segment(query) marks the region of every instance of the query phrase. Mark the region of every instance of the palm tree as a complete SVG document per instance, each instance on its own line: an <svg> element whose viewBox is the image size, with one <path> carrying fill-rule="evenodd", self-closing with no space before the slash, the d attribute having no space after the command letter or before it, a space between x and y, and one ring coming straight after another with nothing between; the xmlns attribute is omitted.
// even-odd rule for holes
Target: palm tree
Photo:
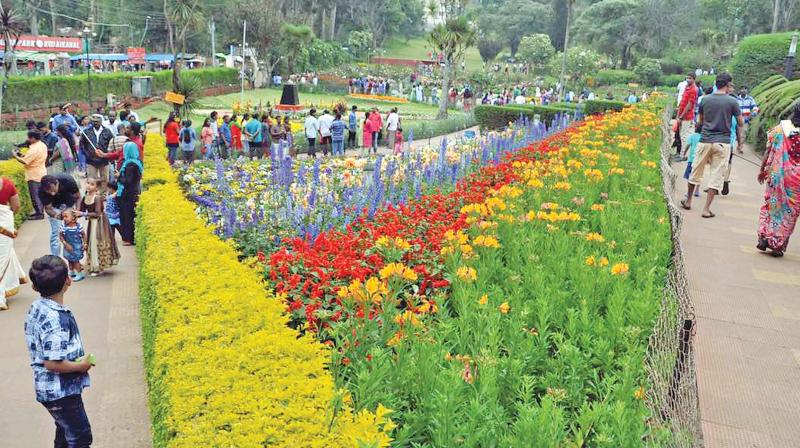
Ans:
<svg viewBox="0 0 800 448"><path fill-rule="evenodd" d="M563 98L561 92L565 90L565 80L567 61L567 55L569 43L569 31L570 25L571 15L575 0L565 0L567 5L567 10L564 39L564 51L561 71L559 81L561 87L561 91L557 92L559 98Z"/></svg>
<svg viewBox="0 0 800 448"><path fill-rule="evenodd" d="M10 0L2 0L0 3L0 30L4 45L4 54L2 59L3 79L0 88L0 111L2 111L3 96L8 86L9 73L14 63L14 50L18 43L20 36L25 30L25 20L14 7ZM0 126L3 124L0 119Z"/></svg>
<svg viewBox="0 0 800 448"><path fill-rule="evenodd" d="M177 93L182 93L183 89L180 73L181 65L182 61L178 59L179 51L184 55L186 51L186 38L188 30L198 28L204 19L200 4L200 0L164 0L163 6L169 42L173 55L173 71L172 75L173 85L173 91ZM178 112L179 106L175 105L176 113Z"/></svg>
<svg viewBox="0 0 800 448"><path fill-rule="evenodd" d="M466 49L473 45L475 40L475 32L473 28L463 16L458 18L449 20L444 24L437 25L431 32L429 36L429 41L436 51L440 53L444 62L442 77L442 90L440 98L439 111L437 115L437 119L447 119L447 103L450 79L453 69L456 64L463 56Z"/></svg>

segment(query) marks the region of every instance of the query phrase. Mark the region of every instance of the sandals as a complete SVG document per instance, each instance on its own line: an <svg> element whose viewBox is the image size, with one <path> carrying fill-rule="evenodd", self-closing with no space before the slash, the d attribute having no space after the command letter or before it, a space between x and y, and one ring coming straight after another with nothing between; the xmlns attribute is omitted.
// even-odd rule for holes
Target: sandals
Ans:
<svg viewBox="0 0 800 448"><path fill-rule="evenodd" d="M691 207L686 204L686 199L682 199L680 202L681 207L686 210L691 210Z"/></svg>
<svg viewBox="0 0 800 448"><path fill-rule="evenodd" d="M716 217L714 216L716 215L712 212L707 213L709 214L702 214L701 217L707 219Z"/></svg>
<svg viewBox="0 0 800 448"><path fill-rule="evenodd" d="M756 247L758 250L763 252L767 250L768 246L768 242L764 239L759 239L758 243Z"/></svg>

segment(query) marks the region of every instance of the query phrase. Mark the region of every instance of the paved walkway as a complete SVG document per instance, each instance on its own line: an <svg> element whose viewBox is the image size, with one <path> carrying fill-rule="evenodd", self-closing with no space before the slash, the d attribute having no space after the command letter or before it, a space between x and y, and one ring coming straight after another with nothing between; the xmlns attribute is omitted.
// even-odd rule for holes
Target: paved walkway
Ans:
<svg viewBox="0 0 800 448"><path fill-rule="evenodd" d="M712 207L717 216L711 220L700 217L704 196L694 199L691 211L686 211L682 234L691 296L697 312L696 353L700 404L705 446L711 448L765 447L784 448L800 446L800 236L796 235L783 259L777 259L756 251L756 233L764 189L756 180L758 166L734 156L731 195L717 197ZM760 159L748 149L744 157L760 165ZM686 180L678 181L680 197L685 193ZM677 172L683 173L684 163L675 166Z"/></svg>
<svg viewBox="0 0 800 448"><path fill-rule="evenodd" d="M67 294L66 305L75 313L87 351L95 353L98 365L90 371L92 384L84 393L86 408L93 428L94 446L102 447L135 448L151 446L149 415L146 403L146 389L143 366L135 251L130 247L120 247L122 254L120 265L96 278L89 278L74 285ZM0 417L0 445L6 448L24 448L52 446L54 426L51 418L44 408L35 401L32 376L24 337L23 324L29 305L37 296L29 286L24 286L19 294L9 300L10 310L0 312ZM14 244L23 267L27 270L33 259L48 252L49 225L45 220L24 223Z"/></svg>

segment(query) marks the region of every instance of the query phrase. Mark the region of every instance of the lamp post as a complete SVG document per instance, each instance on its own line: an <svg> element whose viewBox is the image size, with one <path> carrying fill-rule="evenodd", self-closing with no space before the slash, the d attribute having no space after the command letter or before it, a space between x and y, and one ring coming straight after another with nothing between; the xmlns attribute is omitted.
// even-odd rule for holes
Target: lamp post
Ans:
<svg viewBox="0 0 800 448"><path fill-rule="evenodd" d="M87 25L83 30L84 45L85 51L86 60L87 76L87 102L89 113L91 113L91 100L92 96L91 87L91 79L90 75L91 71L91 65L89 57L89 39L91 35L91 31Z"/></svg>
<svg viewBox="0 0 800 448"><path fill-rule="evenodd" d="M793 75L794 67L794 63L797 50L798 36L798 32L793 32L792 38L789 49L789 52L785 62L785 71L784 75L786 79L791 80Z"/></svg>

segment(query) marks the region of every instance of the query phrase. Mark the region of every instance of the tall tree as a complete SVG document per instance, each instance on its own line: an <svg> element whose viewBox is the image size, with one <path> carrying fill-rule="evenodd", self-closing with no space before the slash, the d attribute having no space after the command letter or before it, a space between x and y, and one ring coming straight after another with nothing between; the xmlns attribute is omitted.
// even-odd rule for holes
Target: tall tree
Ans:
<svg viewBox="0 0 800 448"><path fill-rule="evenodd" d="M302 48L314 39L314 34L312 29L306 25L295 25L287 23L281 27L281 34L283 37L283 45L286 51L289 74L294 73L294 69L298 54Z"/></svg>
<svg viewBox="0 0 800 448"><path fill-rule="evenodd" d="M532 33L542 33L548 30L555 15L551 6L547 4L539 3L533 0L508 0L494 13L483 16L482 25L483 29L493 29L497 34L505 39L510 47L512 56L516 54L521 38Z"/></svg>
<svg viewBox="0 0 800 448"><path fill-rule="evenodd" d="M183 92L183 87L180 72L182 64L182 60L178 58L180 49L181 56L186 53L186 38L189 30L197 28L203 20L203 14L201 9L200 0L164 0L163 6L166 26L167 27L169 43L173 56L173 71L172 76L174 92ZM175 105L176 113L179 107Z"/></svg>
<svg viewBox="0 0 800 448"><path fill-rule="evenodd" d="M463 16L458 18L449 20L444 24L437 25L431 32L429 36L429 41L436 51L442 55L444 65L442 69L442 91L440 97L439 111L437 115L437 119L443 119L447 118L447 105L450 79L452 75L453 68L464 55L465 51L474 44L475 38L475 31L467 20Z"/></svg>
<svg viewBox="0 0 800 448"><path fill-rule="evenodd" d="M4 52L2 60L3 78L0 88L0 114L2 110L3 97L8 87L8 80L14 61L14 51L18 43L20 36L25 30L25 20L18 12L10 0L2 0L0 3L0 30L4 45ZM2 120L0 120L0 128L2 125Z"/></svg>
<svg viewBox="0 0 800 448"><path fill-rule="evenodd" d="M559 82L561 90L557 94L561 97L561 93L564 89L564 84L567 65L567 57L569 49L569 35L571 14L576 0L564 0L567 4L566 16L564 32L564 43L563 58Z"/></svg>
<svg viewBox="0 0 800 448"><path fill-rule="evenodd" d="M633 47L639 42L641 31L638 26L640 13L638 0L601 0L583 11L576 23L576 33L585 43L590 43L596 48L605 53L619 55L620 68L629 68Z"/></svg>

